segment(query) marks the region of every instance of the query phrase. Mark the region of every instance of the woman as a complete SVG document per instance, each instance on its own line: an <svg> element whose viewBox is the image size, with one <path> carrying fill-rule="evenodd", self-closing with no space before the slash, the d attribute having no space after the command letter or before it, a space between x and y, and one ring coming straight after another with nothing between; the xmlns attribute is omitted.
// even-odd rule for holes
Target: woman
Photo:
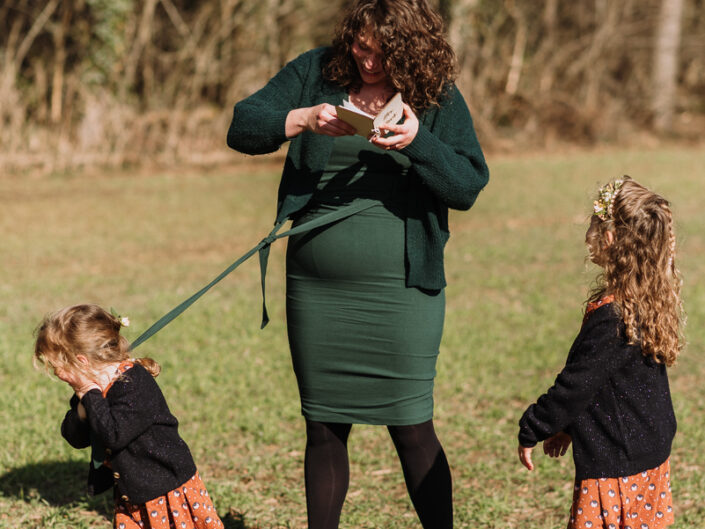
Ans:
<svg viewBox="0 0 705 529"><path fill-rule="evenodd" d="M337 528L348 484L347 438L353 423L386 425L399 455L409 494L424 528L452 528L452 492L449 466L433 426L433 382L445 311L443 249L448 237L448 208L468 210L488 180L488 171L466 104L454 84L454 53L442 36L442 20L424 0L357 0L338 26L332 47L310 50L288 64L260 90L236 105L228 134L228 146L248 154L270 153L291 139L279 191L277 221L292 218L295 226L360 200L373 201L374 206L336 222L290 238L287 253L287 322L290 347L306 424L305 478L309 529ZM355 129L337 118L335 107L345 99L374 116L395 92L400 92L405 103L403 123L381 126L381 134L368 139L354 135Z"/></svg>

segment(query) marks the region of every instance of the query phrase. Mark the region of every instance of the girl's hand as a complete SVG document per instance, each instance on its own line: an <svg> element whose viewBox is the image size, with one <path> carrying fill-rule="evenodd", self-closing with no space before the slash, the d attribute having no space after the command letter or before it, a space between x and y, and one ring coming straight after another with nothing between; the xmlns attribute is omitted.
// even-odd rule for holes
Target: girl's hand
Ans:
<svg viewBox="0 0 705 529"><path fill-rule="evenodd" d="M401 124L394 125L392 124L386 124L379 126L381 135L370 139L370 142L379 147L386 150L401 150L410 144L417 135L419 127L419 123L418 119L410 107L405 103L403 107L404 111L405 121ZM394 135L387 137L383 137L388 131Z"/></svg>
<svg viewBox="0 0 705 529"><path fill-rule="evenodd" d="M96 389L102 392L101 387L97 383L93 382L89 382L79 387L73 386L76 396L80 399L89 391Z"/></svg>
<svg viewBox="0 0 705 529"><path fill-rule="evenodd" d="M79 387L83 384L83 375L72 370L67 369L60 367L54 367L54 374L61 380L65 382L74 388Z"/></svg>
<svg viewBox="0 0 705 529"><path fill-rule="evenodd" d="M524 447L520 445L518 447L518 452L519 458L523 466L524 466L530 471L534 469L534 465L532 461L532 455L533 447Z"/></svg>
<svg viewBox="0 0 705 529"><path fill-rule="evenodd" d="M343 121L337 118L335 106L325 103L312 107L307 107L291 110L287 116L285 130L287 138L292 138L297 136L304 131L310 131L318 134L332 136L339 136L352 135L356 132L355 128Z"/></svg>
<svg viewBox="0 0 705 529"><path fill-rule="evenodd" d="M87 377L82 373L60 368L55 368L54 371L57 377L71 386L79 399L87 392L93 389L101 389L97 383Z"/></svg>
<svg viewBox="0 0 705 529"><path fill-rule="evenodd" d="M565 455L566 452L572 441L571 436L562 431L543 441L543 450L546 455L556 458Z"/></svg>

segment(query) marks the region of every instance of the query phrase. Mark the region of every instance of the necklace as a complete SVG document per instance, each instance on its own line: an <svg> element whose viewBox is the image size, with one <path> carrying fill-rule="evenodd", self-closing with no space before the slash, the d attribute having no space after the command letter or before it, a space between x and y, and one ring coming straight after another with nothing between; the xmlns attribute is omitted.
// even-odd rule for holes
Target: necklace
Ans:
<svg viewBox="0 0 705 529"><path fill-rule="evenodd" d="M373 85L364 85L356 92L350 93L349 98L350 102L354 104L357 108L373 115L377 114L393 94L394 92L393 88L387 85L380 88Z"/></svg>

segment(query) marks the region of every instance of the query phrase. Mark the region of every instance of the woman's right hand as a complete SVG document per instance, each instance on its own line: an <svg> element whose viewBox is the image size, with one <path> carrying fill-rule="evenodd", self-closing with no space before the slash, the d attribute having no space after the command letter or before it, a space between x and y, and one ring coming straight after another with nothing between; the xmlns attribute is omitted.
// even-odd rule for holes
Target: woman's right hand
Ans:
<svg viewBox="0 0 705 529"><path fill-rule="evenodd" d="M305 107L291 110L287 116L285 130L287 138L293 138L305 131L309 131L318 134L332 136L342 136L355 134L356 130L352 126L337 118L336 107L327 103L323 103L312 107Z"/></svg>

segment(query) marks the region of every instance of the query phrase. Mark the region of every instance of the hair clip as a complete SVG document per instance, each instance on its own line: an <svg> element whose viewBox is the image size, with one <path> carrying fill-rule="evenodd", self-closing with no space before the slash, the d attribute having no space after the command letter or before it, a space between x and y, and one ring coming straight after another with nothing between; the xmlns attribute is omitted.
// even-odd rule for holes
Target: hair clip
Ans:
<svg viewBox="0 0 705 529"><path fill-rule="evenodd" d="M116 319L117 319L121 326L125 327L129 327L130 323L129 317L125 316L120 316L115 309L111 307L110 310L111 315Z"/></svg>

